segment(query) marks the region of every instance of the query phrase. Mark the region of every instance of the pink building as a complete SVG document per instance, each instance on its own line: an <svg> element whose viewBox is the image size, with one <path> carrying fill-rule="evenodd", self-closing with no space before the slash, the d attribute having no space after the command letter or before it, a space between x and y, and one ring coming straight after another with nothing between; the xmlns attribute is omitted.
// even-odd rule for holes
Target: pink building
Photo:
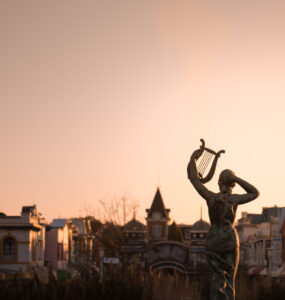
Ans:
<svg viewBox="0 0 285 300"><path fill-rule="evenodd" d="M45 260L45 264L54 270L62 269L66 269L68 264L71 258L71 250L72 232L70 227L66 219L54 219L50 226L47 227L46 232L46 239Z"/></svg>

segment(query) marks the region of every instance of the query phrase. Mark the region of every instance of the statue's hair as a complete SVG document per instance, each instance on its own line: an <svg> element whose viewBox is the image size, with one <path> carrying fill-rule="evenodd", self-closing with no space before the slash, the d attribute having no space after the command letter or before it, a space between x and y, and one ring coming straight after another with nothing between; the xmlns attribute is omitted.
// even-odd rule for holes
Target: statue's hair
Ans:
<svg viewBox="0 0 285 300"><path fill-rule="evenodd" d="M236 174L232 171L228 169L223 170L220 174L219 179L219 181L227 185L231 185L232 183L232 181L229 181L229 175L234 175Z"/></svg>

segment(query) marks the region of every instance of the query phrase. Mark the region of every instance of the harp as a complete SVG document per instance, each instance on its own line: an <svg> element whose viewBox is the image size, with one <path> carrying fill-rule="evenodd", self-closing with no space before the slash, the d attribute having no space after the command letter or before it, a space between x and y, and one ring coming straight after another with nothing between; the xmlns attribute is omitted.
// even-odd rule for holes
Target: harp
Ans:
<svg viewBox="0 0 285 300"><path fill-rule="evenodd" d="M200 157L201 155L201 158L197 169L199 178L201 182L202 183L206 183L211 180L214 175L218 159L219 158L221 153L225 153L225 150L221 150L217 152L205 147L205 142L202 138L200 140L202 144L200 147L202 151ZM204 176L204 175L207 170L208 174ZM212 161L212 165L210 167L209 165Z"/></svg>

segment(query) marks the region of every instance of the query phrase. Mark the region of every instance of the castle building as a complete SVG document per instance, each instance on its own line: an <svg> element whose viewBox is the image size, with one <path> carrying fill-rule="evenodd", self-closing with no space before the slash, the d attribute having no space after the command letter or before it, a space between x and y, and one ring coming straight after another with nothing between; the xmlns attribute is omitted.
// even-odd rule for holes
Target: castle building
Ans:
<svg viewBox="0 0 285 300"><path fill-rule="evenodd" d="M201 264L206 264L205 245L207 232L209 231L210 225L210 224L203 220L202 217L202 212L201 215L200 220L199 220L192 225L180 224L178 225L180 228L182 232L184 240L184 243L188 244L190 248L190 259L191 269L195 270L200 269L201 269Z"/></svg>
<svg viewBox="0 0 285 300"><path fill-rule="evenodd" d="M123 226L123 238L124 242L123 249L125 262L132 263L136 262L136 263L145 261L144 260L145 240L145 230L146 226L137 220L136 219L134 215L133 219Z"/></svg>
<svg viewBox="0 0 285 300"><path fill-rule="evenodd" d="M137 248L137 246L140 246L145 244L145 225L134 218L133 219L123 226L123 228L124 244L128 245L131 248Z"/></svg>
<svg viewBox="0 0 285 300"><path fill-rule="evenodd" d="M200 220L199 220L192 225L182 224L178 225L181 230L183 235L184 243L190 244L194 251L196 246L196 248L206 247L205 246L206 236L208 231L210 228L210 224L202 219L202 207L201 209Z"/></svg>
<svg viewBox="0 0 285 300"><path fill-rule="evenodd" d="M147 226L146 239L147 243L149 243L166 240L168 239L168 229L169 215L170 209L166 209L159 189L158 187L150 209L146 209L147 215L146 222L147 220Z"/></svg>

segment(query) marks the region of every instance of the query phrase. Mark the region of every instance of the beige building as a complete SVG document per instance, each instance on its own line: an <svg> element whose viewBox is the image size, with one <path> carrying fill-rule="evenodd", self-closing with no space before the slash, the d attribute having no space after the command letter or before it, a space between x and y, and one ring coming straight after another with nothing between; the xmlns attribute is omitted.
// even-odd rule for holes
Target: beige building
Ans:
<svg viewBox="0 0 285 300"><path fill-rule="evenodd" d="M31 206L24 206L20 216L7 216L3 213L0 213L0 272L6 273L13 272L27 272L30 267L43 266L44 262L45 236L45 228L46 226L45 221L37 212L36 205Z"/></svg>
<svg viewBox="0 0 285 300"><path fill-rule="evenodd" d="M265 275L272 274L278 267L278 263L281 258L277 254L279 253L277 240L279 232L278 231L278 225L282 208L275 206L273 207L263 207L261 214L252 214L245 212L242 213L242 218L238 220L236 227L240 241L240 266L246 267L250 275Z"/></svg>

